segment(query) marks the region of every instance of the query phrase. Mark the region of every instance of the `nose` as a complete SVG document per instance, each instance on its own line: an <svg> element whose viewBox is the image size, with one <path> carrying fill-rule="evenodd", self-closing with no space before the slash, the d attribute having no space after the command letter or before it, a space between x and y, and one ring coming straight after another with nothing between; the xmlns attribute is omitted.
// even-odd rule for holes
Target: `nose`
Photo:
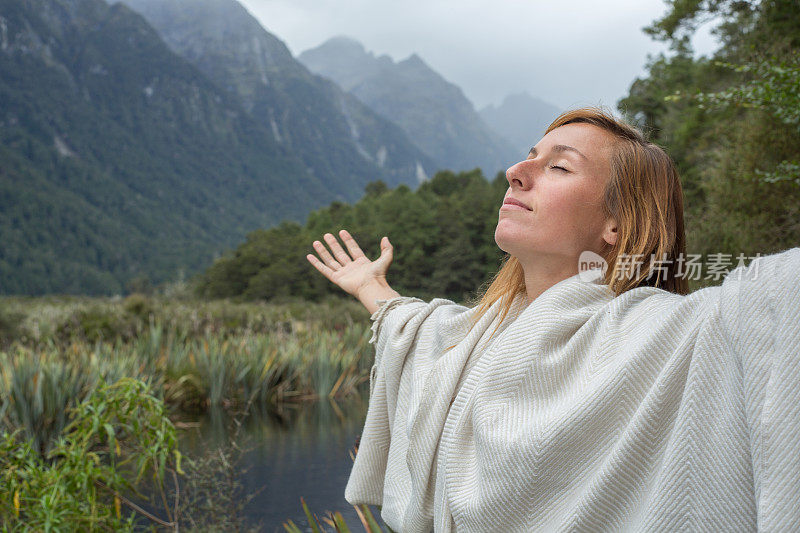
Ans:
<svg viewBox="0 0 800 533"><path fill-rule="evenodd" d="M531 188L533 184L533 173L535 170L533 160L523 160L508 168L506 172L506 178L512 189L517 188L523 190L527 190Z"/></svg>

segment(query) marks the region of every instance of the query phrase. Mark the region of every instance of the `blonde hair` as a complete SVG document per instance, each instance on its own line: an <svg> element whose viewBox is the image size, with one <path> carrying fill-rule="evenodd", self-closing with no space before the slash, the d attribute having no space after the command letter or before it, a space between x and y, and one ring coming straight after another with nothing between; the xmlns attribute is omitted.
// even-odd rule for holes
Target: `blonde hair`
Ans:
<svg viewBox="0 0 800 533"><path fill-rule="evenodd" d="M567 124L578 123L592 124L610 133L614 138L611 161L611 174L604 193L604 216L613 218L617 224L617 242L608 246L602 255L608 264L603 280L616 296L635 287L649 285L679 294L688 294L688 281L676 272L676 259L685 255L685 237L683 217L683 195L679 176L671 159L660 147L647 141L640 131L600 108L588 107L564 112L549 125L545 134ZM479 299L475 322L497 301L504 298L499 324L506 318L515 296L526 291L523 269L519 261L508 254L502 262L501 267ZM641 268L637 277L618 276L617 266L621 256L640 258Z"/></svg>

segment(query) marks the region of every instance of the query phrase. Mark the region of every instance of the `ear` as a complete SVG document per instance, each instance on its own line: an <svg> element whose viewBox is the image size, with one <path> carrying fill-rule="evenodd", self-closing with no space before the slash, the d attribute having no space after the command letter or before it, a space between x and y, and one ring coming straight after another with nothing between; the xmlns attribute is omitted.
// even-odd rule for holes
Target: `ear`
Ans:
<svg viewBox="0 0 800 533"><path fill-rule="evenodd" d="M617 230L617 225L615 220L611 218L606 221L602 234L602 238L608 245L613 246L616 244L618 235Z"/></svg>

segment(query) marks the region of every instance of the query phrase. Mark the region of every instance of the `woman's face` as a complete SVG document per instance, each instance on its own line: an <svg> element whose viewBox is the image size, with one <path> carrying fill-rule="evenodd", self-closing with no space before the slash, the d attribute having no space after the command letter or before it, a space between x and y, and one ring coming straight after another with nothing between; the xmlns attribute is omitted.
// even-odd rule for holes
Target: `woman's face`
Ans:
<svg viewBox="0 0 800 533"><path fill-rule="evenodd" d="M613 220L607 220L603 213L604 190L610 176L613 136L597 126L581 123L573 123L556 128L544 136L531 151L526 159L510 167L505 173L510 186L500 211L494 239L499 247L523 263L536 262L542 265L572 265L577 272L578 258L583 251L590 250L600 254L606 242L612 244L616 237L616 227ZM527 207L508 204L510 198L522 203Z"/></svg>

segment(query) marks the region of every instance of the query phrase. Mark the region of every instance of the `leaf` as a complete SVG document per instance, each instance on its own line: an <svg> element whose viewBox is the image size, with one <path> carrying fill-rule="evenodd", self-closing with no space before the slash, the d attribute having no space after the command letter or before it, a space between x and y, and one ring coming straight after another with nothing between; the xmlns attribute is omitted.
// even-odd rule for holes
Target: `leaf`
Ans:
<svg viewBox="0 0 800 533"><path fill-rule="evenodd" d="M382 531L380 527L369 508L365 503L358 506L354 506L364 526L367 533L381 533Z"/></svg>
<svg viewBox="0 0 800 533"><path fill-rule="evenodd" d="M176 462L176 467L175 469L177 473L181 475L185 475L185 473L182 469L181 466L182 455L178 449L174 450L174 451Z"/></svg>
<svg viewBox="0 0 800 533"><path fill-rule="evenodd" d="M316 519L312 515L304 499L301 496L301 502L303 509L313 533L320 533L319 525Z"/></svg>
<svg viewBox="0 0 800 533"><path fill-rule="evenodd" d="M340 512L335 512L333 516L336 527L338 533L350 533L349 527L347 525L343 517Z"/></svg>
<svg viewBox="0 0 800 533"><path fill-rule="evenodd" d="M302 532L294 523L290 518L289 520L283 524L283 525L287 532L288 533L302 533Z"/></svg>

